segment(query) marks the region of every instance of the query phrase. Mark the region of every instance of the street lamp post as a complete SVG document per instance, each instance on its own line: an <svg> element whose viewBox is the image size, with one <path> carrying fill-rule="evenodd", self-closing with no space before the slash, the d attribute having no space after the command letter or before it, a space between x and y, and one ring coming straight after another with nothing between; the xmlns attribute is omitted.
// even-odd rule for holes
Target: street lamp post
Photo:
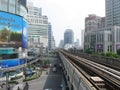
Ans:
<svg viewBox="0 0 120 90"><path fill-rule="evenodd" d="M8 90L8 72L6 70L6 87Z"/></svg>
<svg viewBox="0 0 120 90"><path fill-rule="evenodd" d="M6 90L8 90L8 86L9 86L8 82L9 76L8 65L6 65L6 71L5 69L6 77Z"/></svg>
<svg viewBox="0 0 120 90"><path fill-rule="evenodd" d="M0 68L0 78L3 78L2 77L2 70L3 72L1 65ZM2 79L0 81L1 86L2 84Z"/></svg>
<svg viewBox="0 0 120 90"><path fill-rule="evenodd" d="M3 66L2 67L2 63L0 66L1 74L0 72L1 76L1 79L2 77L2 72L5 72L6 76L5 74L6 80L6 90L10 90L10 87L8 83L9 79L9 72L8 65L7 64ZM1 80L1 85L2 83L2 79ZM4 68L3 69L3 67L4 67Z"/></svg>
<svg viewBox="0 0 120 90"><path fill-rule="evenodd" d="M24 71L23 69L25 79L26 81L26 72L27 62L27 58L25 56L25 61L26 63L24 67Z"/></svg>
<svg viewBox="0 0 120 90"><path fill-rule="evenodd" d="M26 73L27 61L27 50L24 49L23 58L25 58L25 66L23 68L24 76L26 80Z"/></svg>

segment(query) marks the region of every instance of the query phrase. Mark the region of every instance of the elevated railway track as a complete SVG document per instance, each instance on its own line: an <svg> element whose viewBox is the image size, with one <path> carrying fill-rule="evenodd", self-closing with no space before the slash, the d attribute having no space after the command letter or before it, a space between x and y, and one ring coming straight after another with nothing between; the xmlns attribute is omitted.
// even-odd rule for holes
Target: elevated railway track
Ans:
<svg viewBox="0 0 120 90"><path fill-rule="evenodd" d="M75 52L70 52L70 53L83 58L93 61L97 63L99 63L108 67L113 68L119 71L120 71L120 59L116 58L112 58L98 55L94 55L85 53L77 52L73 51Z"/></svg>
<svg viewBox="0 0 120 90"><path fill-rule="evenodd" d="M120 72L111 68L105 66L92 61L86 60L88 59L81 58L81 57L70 54L64 51L60 51L60 53L61 53L68 59L71 64L73 64L73 66L79 70L92 84L98 89L96 90L120 90ZM99 79L99 82L95 80L98 79Z"/></svg>

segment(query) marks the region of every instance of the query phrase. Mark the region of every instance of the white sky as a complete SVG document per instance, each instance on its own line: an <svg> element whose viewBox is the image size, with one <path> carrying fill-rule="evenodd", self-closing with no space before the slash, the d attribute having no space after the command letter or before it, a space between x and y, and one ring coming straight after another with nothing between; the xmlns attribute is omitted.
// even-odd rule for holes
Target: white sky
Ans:
<svg viewBox="0 0 120 90"><path fill-rule="evenodd" d="M53 34L55 38L56 44L58 46L61 39L63 39L64 35L64 31L69 28L73 30L75 39L76 42L76 38L80 38L78 39L81 40L81 30L85 29L84 28L84 20L86 16L87 18L88 14L95 14L99 16L105 16L105 0L33 0L34 2L34 6L39 7L43 8L42 9L43 15L47 15L48 17L49 22L51 22L52 26Z"/></svg>

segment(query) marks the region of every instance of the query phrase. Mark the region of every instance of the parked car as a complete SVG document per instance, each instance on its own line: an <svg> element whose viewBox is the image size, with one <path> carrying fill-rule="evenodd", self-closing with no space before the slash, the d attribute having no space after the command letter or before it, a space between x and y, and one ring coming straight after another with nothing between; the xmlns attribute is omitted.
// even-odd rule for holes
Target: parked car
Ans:
<svg viewBox="0 0 120 90"><path fill-rule="evenodd" d="M54 68L53 66L52 71L55 72L57 71L55 66Z"/></svg>
<svg viewBox="0 0 120 90"><path fill-rule="evenodd" d="M48 68L50 66L48 65L42 65L42 68Z"/></svg>

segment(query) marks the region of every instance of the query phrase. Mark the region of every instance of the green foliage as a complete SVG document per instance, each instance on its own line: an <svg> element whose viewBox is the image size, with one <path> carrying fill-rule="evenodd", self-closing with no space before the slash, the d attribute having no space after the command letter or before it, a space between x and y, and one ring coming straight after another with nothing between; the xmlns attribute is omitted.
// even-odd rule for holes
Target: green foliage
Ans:
<svg viewBox="0 0 120 90"><path fill-rule="evenodd" d="M6 29L8 28L2 28L4 29L0 30L0 40L1 42L10 41L18 41L19 42L20 41L21 43L22 37L22 33L18 33L11 30Z"/></svg>
<svg viewBox="0 0 120 90"><path fill-rule="evenodd" d="M51 62L48 60L44 60L43 64L44 62L44 66L45 65L49 64Z"/></svg>
<svg viewBox="0 0 120 90"><path fill-rule="evenodd" d="M92 50L89 48L85 50L85 53L92 54Z"/></svg>
<svg viewBox="0 0 120 90"><path fill-rule="evenodd" d="M100 55L105 56L106 54L105 53L101 53Z"/></svg>
<svg viewBox="0 0 120 90"><path fill-rule="evenodd" d="M120 49L118 49L117 52L118 55L120 55Z"/></svg>
<svg viewBox="0 0 120 90"><path fill-rule="evenodd" d="M9 81L8 84L18 84L18 82L13 80L11 81Z"/></svg>
<svg viewBox="0 0 120 90"><path fill-rule="evenodd" d="M22 39L22 34L21 33L11 32L10 39L12 41L21 41Z"/></svg>
<svg viewBox="0 0 120 90"><path fill-rule="evenodd" d="M8 40L10 31L5 28L1 30L0 33L0 41L4 42Z"/></svg>
<svg viewBox="0 0 120 90"><path fill-rule="evenodd" d="M112 52L108 52L107 51L106 56L111 57L113 56L113 53Z"/></svg>
<svg viewBox="0 0 120 90"><path fill-rule="evenodd" d="M105 56L113 58L119 58L119 55L115 54L117 53L111 52L107 52L105 55Z"/></svg>
<svg viewBox="0 0 120 90"><path fill-rule="evenodd" d="M40 74L34 75L30 78L27 78L22 81L29 81L39 78L41 76L42 72L38 73Z"/></svg>
<svg viewBox="0 0 120 90"><path fill-rule="evenodd" d="M114 53L113 56L115 58L119 58L119 55L118 55Z"/></svg>

